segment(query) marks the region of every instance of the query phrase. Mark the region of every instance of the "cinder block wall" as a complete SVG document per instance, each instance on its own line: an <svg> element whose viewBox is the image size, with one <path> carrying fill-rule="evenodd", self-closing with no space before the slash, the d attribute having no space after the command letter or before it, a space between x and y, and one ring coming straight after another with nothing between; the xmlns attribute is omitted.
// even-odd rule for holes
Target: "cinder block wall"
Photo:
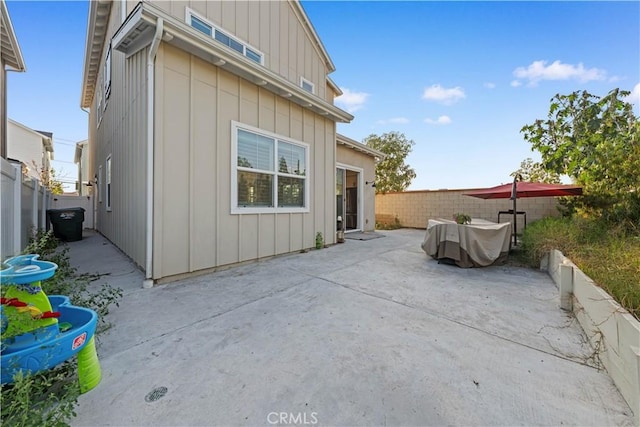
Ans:
<svg viewBox="0 0 640 427"><path fill-rule="evenodd" d="M376 194L375 205L376 218L397 218L402 226L416 228L426 228L428 220L438 218L453 219L454 213L464 213L473 217L498 222L498 212L512 209L513 201L509 199L498 199L488 200L462 195L474 189L461 189L459 190L426 190L381 194ZM517 198L517 211L526 211L527 223L548 216L559 216L557 199L553 197L543 197L541 198ZM517 216L519 234L524 224L524 218L521 214ZM501 222L508 222L512 220L512 215L501 215Z"/></svg>

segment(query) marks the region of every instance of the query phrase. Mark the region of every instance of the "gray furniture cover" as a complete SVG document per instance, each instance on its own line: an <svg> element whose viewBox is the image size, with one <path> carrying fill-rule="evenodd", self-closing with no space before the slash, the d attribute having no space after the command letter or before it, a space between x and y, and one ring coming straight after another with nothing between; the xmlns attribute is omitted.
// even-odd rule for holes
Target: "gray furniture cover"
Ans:
<svg viewBox="0 0 640 427"><path fill-rule="evenodd" d="M480 219L472 219L470 224L462 225L450 220L442 219L431 219L428 223L425 237L421 247L427 254L435 259L454 263L463 268L487 266L496 263L505 262L510 248L511 223L495 223Z"/></svg>

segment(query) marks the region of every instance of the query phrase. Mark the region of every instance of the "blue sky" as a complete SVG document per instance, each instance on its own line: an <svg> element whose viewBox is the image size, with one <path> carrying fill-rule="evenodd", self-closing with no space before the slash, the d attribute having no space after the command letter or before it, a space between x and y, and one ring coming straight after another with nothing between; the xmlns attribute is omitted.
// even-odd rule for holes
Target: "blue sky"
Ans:
<svg viewBox="0 0 640 427"><path fill-rule="evenodd" d="M359 141L371 134L399 131L416 143L407 161L418 174L410 189L468 188L491 186L510 181L509 175L527 157L540 158L521 137L521 127L547 115L550 99L557 93L566 94L583 89L600 96L617 87L631 91L636 114L640 114L640 2L363 2L303 1L303 6L337 68L331 77L345 92L336 103L356 116L352 123L337 126L340 133ZM87 138L87 116L79 106L88 4L84 2L29 2L8 0L7 5L27 66L27 73L9 73L8 108L10 117L30 127L54 132L56 167L75 181L75 167L72 163L74 142Z"/></svg>

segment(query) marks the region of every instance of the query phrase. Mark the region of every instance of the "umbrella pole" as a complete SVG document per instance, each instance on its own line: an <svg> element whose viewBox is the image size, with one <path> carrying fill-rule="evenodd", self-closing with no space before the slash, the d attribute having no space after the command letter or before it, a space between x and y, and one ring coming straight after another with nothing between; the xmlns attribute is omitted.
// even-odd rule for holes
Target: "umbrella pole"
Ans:
<svg viewBox="0 0 640 427"><path fill-rule="evenodd" d="M517 186L518 174L514 178L512 189L513 209L513 247L517 246L517 201L516 203L517 197Z"/></svg>
<svg viewBox="0 0 640 427"><path fill-rule="evenodd" d="M514 228L513 233L513 243L514 247L517 246L517 218L516 201L517 197L514 197L513 202L513 224Z"/></svg>

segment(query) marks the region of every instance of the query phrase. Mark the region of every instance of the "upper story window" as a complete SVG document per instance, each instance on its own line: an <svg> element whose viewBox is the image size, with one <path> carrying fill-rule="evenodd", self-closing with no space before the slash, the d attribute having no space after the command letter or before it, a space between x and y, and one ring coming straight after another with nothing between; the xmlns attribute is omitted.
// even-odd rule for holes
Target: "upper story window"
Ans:
<svg viewBox="0 0 640 427"><path fill-rule="evenodd" d="M100 125L103 117L104 108L103 95L103 91L101 90L97 90L95 94L96 98L96 126L98 129ZM98 88L102 87L103 82L102 78L98 82Z"/></svg>
<svg viewBox="0 0 640 427"><path fill-rule="evenodd" d="M268 213L309 212L309 186L308 179L309 145L232 121L232 143L233 161L232 184L232 214L250 213Z"/></svg>
<svg viewBox="0 0 640 427"><path fill-rule="evenodd" d="M264 61L264 56L261 52L242 41L217 28L210 22L204 18L196 14L193 10L186 8L186 20L189 25L208 36L212 37L216 40L257 63L263 65Z"/></svg>
<svg viewBox="0 0 640 427"><path fill-rule="evenodd" d="M106 100L108 100L110 96L111 88L111 44L109 44L108 50L106 55L104 67L104 91L105 109L106 107Z"/></svg>
<svg viewBox="0 0 640 427"><path fill-rule="evenodd" d="M310 93L315 94L315 85L311 82L305 78L301 77L300 84L301 88Z"/></svg>

